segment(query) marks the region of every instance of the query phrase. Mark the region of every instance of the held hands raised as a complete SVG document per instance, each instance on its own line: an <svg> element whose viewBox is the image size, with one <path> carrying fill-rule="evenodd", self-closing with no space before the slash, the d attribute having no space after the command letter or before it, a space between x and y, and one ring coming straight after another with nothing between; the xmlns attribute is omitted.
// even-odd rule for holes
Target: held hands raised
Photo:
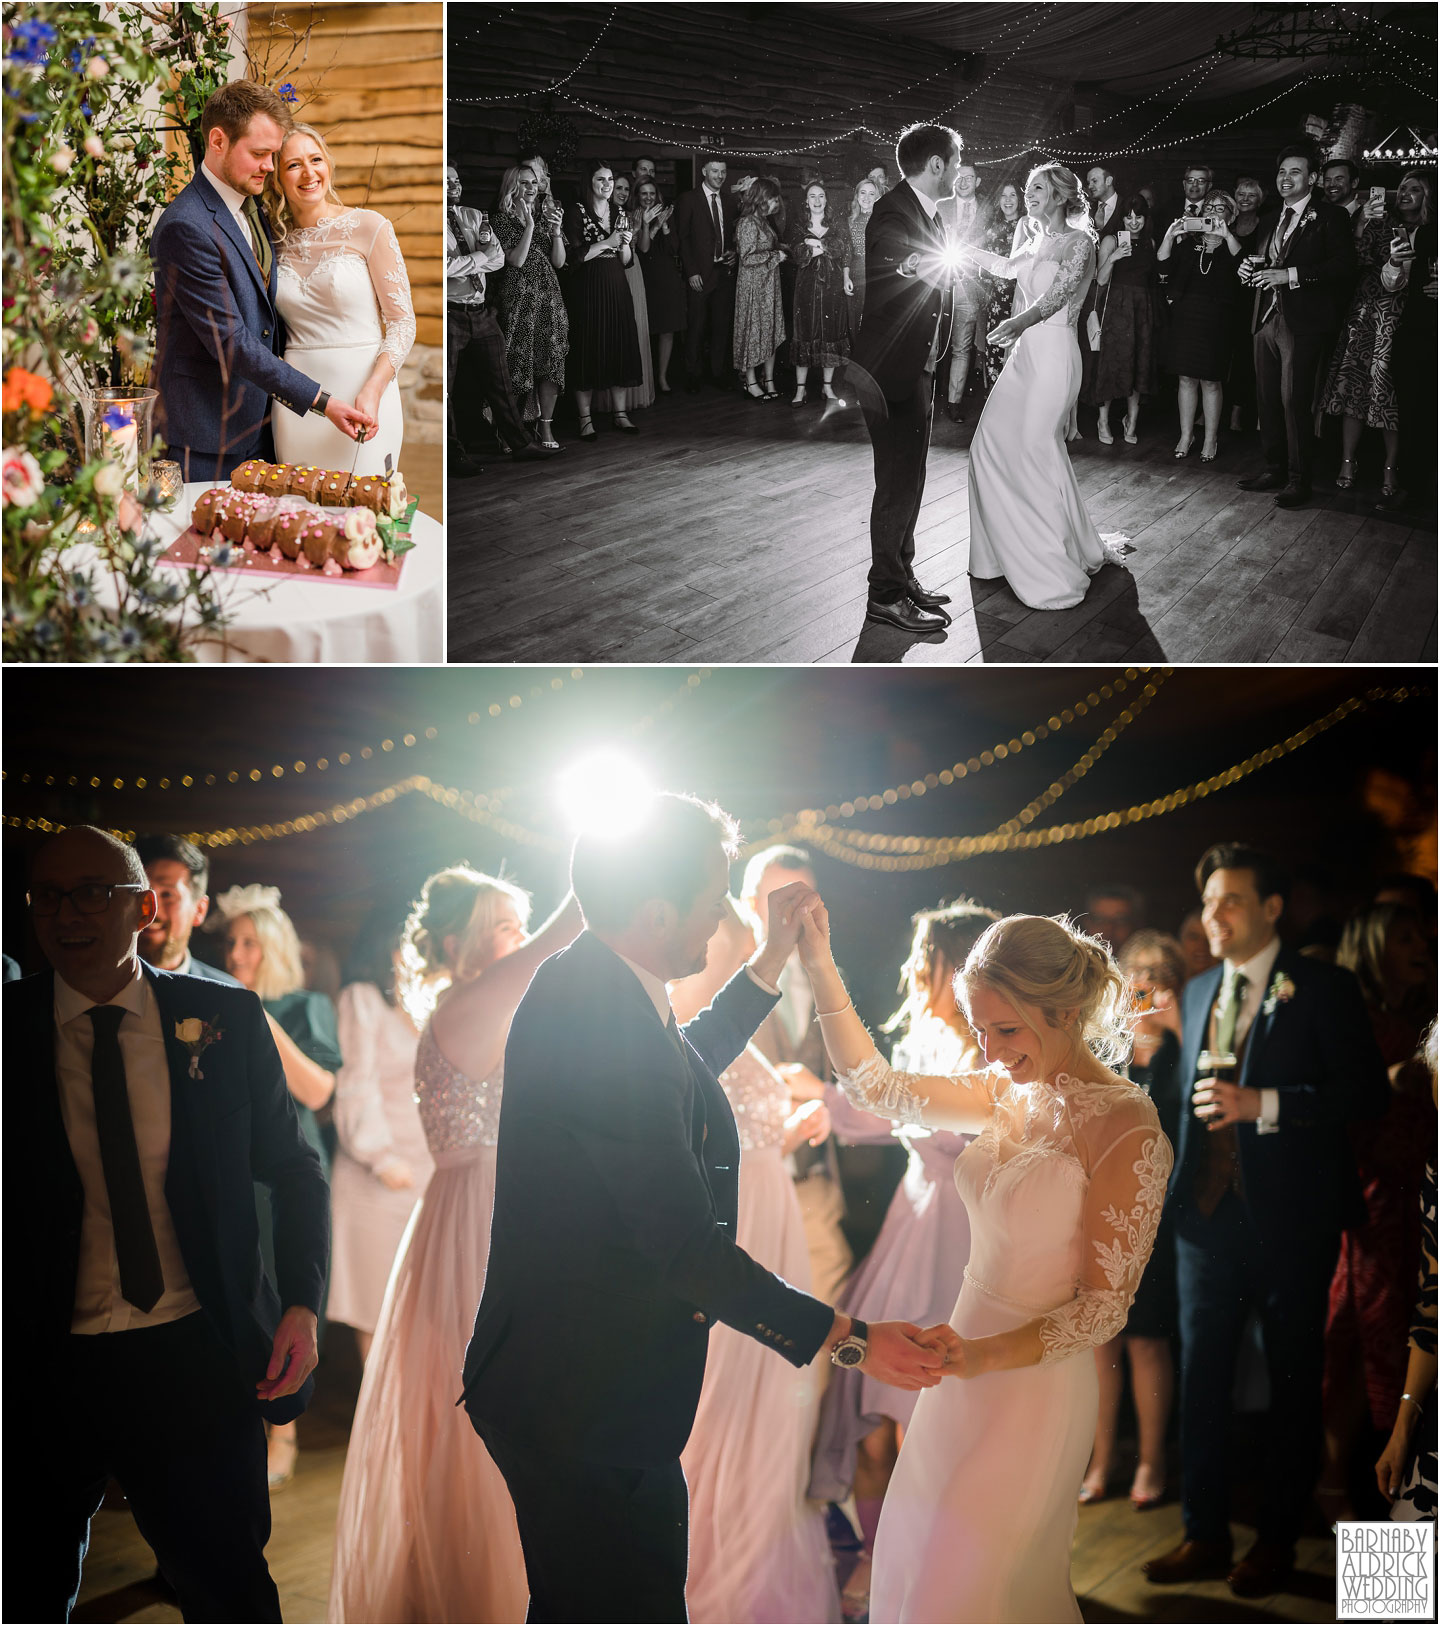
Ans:
<svg viewBox="0 0 1440 1626"><path fill-rule="evenodd" d="M881 1382L911 1391L935 1386L944 1374L945 1353L938 1340L926 1342L938 1329L923 1330L915 1324L901 1321L869 1323L866 1356L859 1369Z"/></svg>

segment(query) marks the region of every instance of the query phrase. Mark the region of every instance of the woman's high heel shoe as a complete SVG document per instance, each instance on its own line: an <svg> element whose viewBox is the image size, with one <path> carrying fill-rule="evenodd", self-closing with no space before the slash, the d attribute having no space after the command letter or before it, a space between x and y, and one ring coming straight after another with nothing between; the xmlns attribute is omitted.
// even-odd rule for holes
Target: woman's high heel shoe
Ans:
<svg viewBox="0 0 1440 1626"><path fill-rule="evenodd" d="M1335 482L1337 489L1348 490L1354 486L1354 459L1346 458L1341 461L1340 469Z"/></svg>
<svg viewBox="0 0 1440 1626"><path fill-rule="evenodd" d="M1202 449L1200 457L1200 462L1206 464L1213 463L1218 455L1218 442L1208 450Z"/></svg>
<svg viewBox="0 0 1440 1626"><path fill-rule="evenodd" d="M553 431L553 420L548 418L542 418L537 421L541 432L537 437L538 443L547 450L554 451L561 449L560 444L555 438Z"/></svg>
<svg viewBox="0 0 1440 1626"><path fill-rule="evenodd" d="M638 434L638 427L631 421L626 413L616 411L613 415L613 427L618 431L629 434Z"/></svg>
<svg viewBox="0 0 1440 1626"><path fill-rule="evenodd" d="M743 388L743 393L752 400L759 401L765 399L765 392L759 383L755 381L748 381Z"/></svg>
<svg viewBox="0 0 1440 1626"><path fill-rule="evenodd" d="M779 399L779 392L775 390L773 378L766 378L762 380L764 391L763 400L770 401Z"/></svg>
<svg viewBox="0 0 1440 1626"><path fill-rule="evenodd" d="M1386 463L1384 467L1382 486L1382 497L1389 498L1396 496L1400 489L1398 482L1396 465Z"/></svg>
<svg viewBox="0 0 1440 1626"><path fill-rule="evenodd" d="M591 415L582 415L580 422L578 439L583 442L594 442L598 437Z"/></svg>
<svg viewBox="0 0 1440 1626"><path fill-rule="evenodd" d="M836 401L840 399L835 393L830 383L827 382L822 385L822 397L827 400Z"/></svg>
<svg viewBox="0 0 1440 1626"><path fill-rule="evenodd" d="M1176 445L1174 456L1177 460L1188 458L1192 447L1192 442L1189 438Z"/></svg>
<svg viewBox="0 0 1440 1626"><path fill-rule="evenodd" d="M1125 442L1129 444L1137 444L1138 412L1135 417L1126 416L1122 425L1122 432Z"/></svg>
<svg viewBox="0 0 1440 1626"><path fill-rule="evenodd" d="M1101 419L1097 425L1097 433L1100 443L1104 445L1113 445L1114 437L1107 420Z"/></svg>
<svg viewBox="0 0 1440 1626"><path fill-rule="evenodd" d="M804 405L806 401L806 391L804 386L797 386L796 391L790 403L792 407L800 407Z"/></svg>

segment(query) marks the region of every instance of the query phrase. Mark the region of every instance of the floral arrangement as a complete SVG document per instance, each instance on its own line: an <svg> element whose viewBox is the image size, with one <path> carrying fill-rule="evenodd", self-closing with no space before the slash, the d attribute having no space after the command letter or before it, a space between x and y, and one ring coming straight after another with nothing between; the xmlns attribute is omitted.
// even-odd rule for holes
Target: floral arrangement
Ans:
<svg viewBox="0 0 1440 1626"><path fill-rule="evenodd" d="M1263 1008L1263 1014L1269 1016L1273 1014L1278 1004L1288 1003L1295 995L1296 989L1293 980L1283 972L1277 972L1271 983Z"/></svg>
<svg viewBox="0 0 1440 1626"><path fill-rule="evenodd" d="M526 153L537 152L547 160L552 170L567 171L576 159L579 142L578 128L573 121L548 112L529 114L521 121L517 134L518 151Z"/></svg>
<svg viewBox="0 0 1440 1626"><path fill-rule="evenodd" d="M199 1066L200 1058L206 1049L223 1038L223 1030L216 1025L218 1015L215 1022L207 1022L199 1018L190 1018L176 1022L174 1029L175 1039L190 1053L189 1076L194 1079L203 1079L204 1075Z"/></svg>

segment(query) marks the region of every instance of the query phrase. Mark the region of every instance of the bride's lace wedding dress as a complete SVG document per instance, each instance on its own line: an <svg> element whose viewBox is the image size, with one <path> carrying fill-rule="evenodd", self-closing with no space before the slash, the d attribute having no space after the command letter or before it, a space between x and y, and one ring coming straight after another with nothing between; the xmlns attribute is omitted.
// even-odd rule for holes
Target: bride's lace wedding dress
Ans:
<svg viewBox="0 0 1440 1626"><path fill-rule="evenodd" d="M955 1179L971 1219L971 1253L950 1325L965 1339L979 1339L1038 1322L1041 1363L964 1379L949 1378L920 1394L884 1504L875 1547L870 1618L872 1622L1052 1622L1081 1620L1070 1580L1070 1550L1076 1524L1078 1493L1094 1437L1098 1384L1091 1349L1119 1333L1154 1242L1173 1154L1149 1098L1130 1084L1084 1083L1061 1074L1054 1085L1013 1083L1003 1074L966 1075L963 1085L982 1088L993 1104L988 1124L955 1162ZM923 1122L926 1097L942 1098L949 1083L893 1071L877 1054L838 1082L856 1105L911 1123Z"/></svg>
<svg viewBox="0 0 1440 1626"><path fill-rule="evenodd" d="M1003 576L1020 602L1033 609L1061 609L1081 603L1092 576L1105 562L1122 562L1119 553L1106 547L1087 514L1064 441L1064 427L1080 388L1082 367L1075 328L1094 269L1095 251L1088 233L1072 230L1054 238L1038 235L1011 257L971 249L971 257L992 274L1017 281L1016 313L1037 307L1042 318L1020 335L988 398L969 451L970 575L983 580Z"/></svg>
<svg viewBox="0 0 1440 1626"><path fill-rule="evenodd" d="M278 247L277 306L288 330L285 360L343 402L353 403L382 351L389 356L397 378L415 340L416 322L408 277L392 223L376 211L350 208L309 228L291 228ZM359 447L318 413L301 416L277 406L273 416L276 455L281 462L383 476L387 453L398 468L403 436L402 402L397 382L393 378L380 397L378 429Z"/></svg>

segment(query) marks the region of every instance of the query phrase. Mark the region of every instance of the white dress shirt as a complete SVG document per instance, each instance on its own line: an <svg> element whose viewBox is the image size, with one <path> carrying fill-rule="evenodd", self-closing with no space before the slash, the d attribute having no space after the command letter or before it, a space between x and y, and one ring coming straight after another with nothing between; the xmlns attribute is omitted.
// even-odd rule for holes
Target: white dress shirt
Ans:
<svg viewBox="0 0 1440 1626"><path fill-rule="evenodd" d="M1306 211L1310 206L1314 189L1286 205L1284 209L1292 214L1292 220L1287 224L1284 210L1278 222L1274 241L1277 249L1283 241L1286 246L1292 240ZM1288 286L1292 289L1299 288L1298 267L1291 266L1287 268L1288 274Z"/></svg>
<svg viewBox="0 0 1440 1626"><path fill-rule="evenodd" d="M245 205L249 200L248 196L236 190L226 182L206 162L203 166L207 179L217 192L234 218L242 234L250 244L258 259L260 255L260 248L251 225L244 212Z"/></svg>
<svg viewBox="0 0 1440 1626"><path fill-rule="evenodd" d="M798 1043L809 1028L814 1009L813 989L807 974L802 967L797 949L786 962L779 979L780 1001L776 1008L777 1014L792 1044Z"/></svg>
<svg viewBox="0 0 1440 1626"><path fill-rule="evenodd" d="M1237 965L1229 960L1223 962L1221 987L1216 1002L1216 1009L1222 1009L1237 974L1245 976L1246 986L1236 1025L1235 1040L1237 1047L1244 1042L1268 995L1270 979L1281 946L1279 937L1274 935L1262 949L1248 960ZM1279 1105L1279 1091L1273 1088L1261 1088L1261 1108L1256 1127L1259 1133L1268 1133L1278 1129Z"/></svg>
<svg viewBox="0 0 1440 1626"><path fill-rule="evenodd" d="M131 1330L173 1322L200 1309L181 1255L164 1189L170 1147L171 1080L158 1003L138 964L133 980L107 1004L124 1007L118 1037L139 1160L164 1283L163 1295L147 1313L122 1297L118 1261L96 1123L91 1067L94 1033L87 1013L95 1003L55 976L55 1064L63 1122L84 1193L72 1333L93 1334Z"/></svg>

